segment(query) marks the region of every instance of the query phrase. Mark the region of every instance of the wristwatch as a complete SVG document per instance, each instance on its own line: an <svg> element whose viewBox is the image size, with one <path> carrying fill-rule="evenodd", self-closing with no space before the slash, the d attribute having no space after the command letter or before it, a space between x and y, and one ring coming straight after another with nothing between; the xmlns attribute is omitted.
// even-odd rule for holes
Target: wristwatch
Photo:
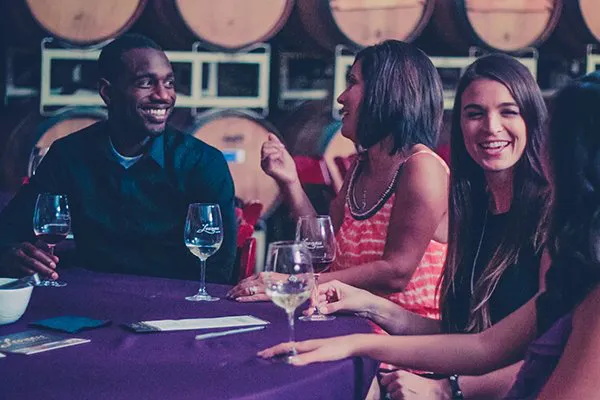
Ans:
<svg viewBox="0 0 600 400"><path fill-rule="evenodd" d="M458 380L459 376L457 375L450 375L448 378L450 386L452 393L452 395L451 399L454 400L464 400L464 396L462 391L460 388Z"/></svg>

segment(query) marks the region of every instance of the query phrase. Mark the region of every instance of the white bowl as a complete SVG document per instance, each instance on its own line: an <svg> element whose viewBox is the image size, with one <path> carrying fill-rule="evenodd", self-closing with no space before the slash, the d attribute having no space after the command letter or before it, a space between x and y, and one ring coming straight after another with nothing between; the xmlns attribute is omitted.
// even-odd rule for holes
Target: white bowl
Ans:
<svg viewBox="0 0 600 400"><path fill-rule="evenodd" d="M15 322L22 316L26 309L30 299L33 288L33 286L27 286L27 287L15 289L0 289L0 325L3 325ZM14 281L17 279L9 278L0 278L0 285Z"/></svg>

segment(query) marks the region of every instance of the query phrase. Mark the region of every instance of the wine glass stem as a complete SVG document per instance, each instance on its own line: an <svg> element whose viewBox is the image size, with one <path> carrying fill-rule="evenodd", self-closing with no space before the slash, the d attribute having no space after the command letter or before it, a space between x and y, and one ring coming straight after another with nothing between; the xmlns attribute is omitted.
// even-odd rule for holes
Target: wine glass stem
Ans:
<svg viewBox="0 0 600 400"><path fill-rule="evenodd" d="M201 273L200 280L200 287L198 293L198 294L203 295L207 295L205 283L206 267L206 259L202 258L200 258Z"/></svg>
<svg viewBox="0 0 600 400"><path fill-rule="evenodd" d="M318 305L318 298L319 300L318 291L318 277L320 277L316 274L314 274L314 280L315 282L314 287L312 293L312 298L314 310L313 311L313 315L320 315L320 313Z"/></svg>
<svg viewBox="0 0 600 400"><path fill-rule="evenodd" d="M292 343L292 347L290 351L290 355L295 355L297 354L295 346L295 340L294 319L294 311L287 311L288 322L289 328L289 342Z"/></svg>
<svg viewBox="0 0 600 400"><path fill-rule="evenodd" d="M54 245L48 245L49 249L49 251L50 255L54 255Z"/></svg>

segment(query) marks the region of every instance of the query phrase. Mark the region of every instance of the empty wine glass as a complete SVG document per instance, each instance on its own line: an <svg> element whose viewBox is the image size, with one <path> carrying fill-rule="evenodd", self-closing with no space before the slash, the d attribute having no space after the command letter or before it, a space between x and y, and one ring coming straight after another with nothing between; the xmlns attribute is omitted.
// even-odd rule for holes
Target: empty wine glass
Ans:
<svg viewBox="0 0 600 400"><path fill-rule="evenodd" d="M289 335L289 342L295 342L294 321L294 313L297 307L304 303L309 298L314 285L314 276L310 254L304 244L298 242L285 241L270 243L265 268L266 295L270 297L274 304L284 309L288 317ZM282 361L289 363L291 357L297 354L293 345L291 351L282 357Z"/></svg>
<svg viewBox="0 0 600 400"><path fill-rule="evenodd" d="M50 248L50 254L54 254L54 246L66 238L70 231L71 222L68 203L66 195L43 193L38 195L35 207L33 219L33 229L37 239L45 243ZM40 286L61 287L67 285L65 282L45 279L35 285Z"/></svg>
<svg viewBox="0 0 600 400"><path fill-rule="evenodd" d="M186 297L186 300L193 301L216 301L220 298L209 295L206 290L205 280L206 266L206 260L212 255L218 251L223 241L223 228L221 214L219 205L215 204L208 204L196 203L189 205L185 226L184 235L184 240L186 245L192 254L199 258L201 270L200 285L199 292L195 295Z"/></svg>
<svg viewBox="0 0 600 400"><path fill-rule="evenodd" d="M336 242L332 223L330 217L326 215L319 215L317 216L303 216L298 219L296 230L296 240L304 243L311 255L313 267L315 273L321 273L327 271L334 260L336 255ZM299 319L303 321L327 321L335 319L335 316L321 314L316 306L318 302L318 274L315 274L315 288L313 292L313 303L315 307L313 314L309 316L301 316Z"/></svg>

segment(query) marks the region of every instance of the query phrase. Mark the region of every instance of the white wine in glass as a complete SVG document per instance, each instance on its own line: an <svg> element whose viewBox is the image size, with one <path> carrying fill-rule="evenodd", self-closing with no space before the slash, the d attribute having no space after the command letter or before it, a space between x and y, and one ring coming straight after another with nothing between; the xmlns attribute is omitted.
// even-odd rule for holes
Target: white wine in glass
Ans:
<svg viewBox="0 0 600 400"><path fill-rule="evenodd" d="M274 304L284 309L287 315L289 330L289 342L295 342L294 315L295 310L309 298L314 286L314 277L310 255L304 244L297 242L286 241L282 242L273 242L269 246L265 268L266 294L270 297ZM291 357L297 354L294 346L290 352L282 357L282 361L289 363Z"/></svg>
<svg viewBox="0 0 600 400"><path fill-rule="evenodd" d="M329 216L325 215L319 215L315 216L301 216L298 220L296 228L296 241L304 243L311 255L314 272L319 273L327 271L334 260L336 255L336 242L332 222ZM315 288L313 292L313 302L315 308L312 314L307 316L301 316L299 319L303 321L329 321L335 319L335 316L321 314L316 306L318 302L318 275L315 275Z"/></svg>
<svg viewBox="0 0 600 400"><path fill-rule="evenodd" d="M201 272L200 281L200 288L196 295L185 297L189 301L216 301L220 298L209 295L206 290L205 278L206 270L206 260L220 249L223 239L223 227L219 205L213 204L194 203L189 205L184 232L184 238L185 244L192 254L196 256L200 261Z"/></svg>

